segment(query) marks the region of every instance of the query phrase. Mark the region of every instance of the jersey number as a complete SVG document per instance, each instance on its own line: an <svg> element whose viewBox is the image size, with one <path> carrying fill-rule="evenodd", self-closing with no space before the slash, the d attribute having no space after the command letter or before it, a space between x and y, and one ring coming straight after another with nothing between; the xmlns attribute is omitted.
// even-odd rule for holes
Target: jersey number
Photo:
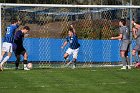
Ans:
<svg viewBox="0 0 140 93"><path fill-rule="evenodd" d="M10 28L7 28L7 30L6 34L10 34Z"/></svg>

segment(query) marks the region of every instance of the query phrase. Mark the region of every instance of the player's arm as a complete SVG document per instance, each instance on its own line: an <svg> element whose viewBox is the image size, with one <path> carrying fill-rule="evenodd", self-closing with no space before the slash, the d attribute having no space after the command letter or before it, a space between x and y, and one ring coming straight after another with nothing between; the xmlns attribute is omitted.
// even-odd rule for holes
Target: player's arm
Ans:
<svg viewBox="0 0 140 93"><path fill-rule="evenodd" d="M124 30L121 28L119 28L119 35L116 37L111 37L111 39L114 39L112 40L116 39L121 40L123 38L123 34Z"/></svg>
<svg viewBox="0 0 140 93"><path fill-rule="evenodd" d="M122 34L118 34L120 35L116 37L111 37L111 39L115 40L116 39L121 40L123 36Z"/></svg>
<svg viewBox="0 0 140 93"><path fill-rule="evenodd" d="M15 29L19 28L19 27L21 24L22 23L18 20L16 24L16 25Z"/></svg>
<svg viewBox="0 0 140 93"><path fill-rule="evenodd" d="M61 47L62 49L67 45L69 41L69 37L66 37L65 41Z"/></svg>
<svg viewBox="0 0 140 93"><path fill-rule="evenodd" d="M73 30L74 34L76 34L76 31L74 27L72 26L74 25L70 25L70 26Z"/></svg>
<svg viewBox="0 0 140 93"><path fill-rule="evenodd" d="M133 19L131 23L134 25L135 28L139 29L140 27L139 23L138 25Z"/></svg>
<svg viewBox="0 0 140 93"><path fill-rule="evenodd" d="M61 47L62 49L66 46L68 42L66 40L63 45Z"/></svg>

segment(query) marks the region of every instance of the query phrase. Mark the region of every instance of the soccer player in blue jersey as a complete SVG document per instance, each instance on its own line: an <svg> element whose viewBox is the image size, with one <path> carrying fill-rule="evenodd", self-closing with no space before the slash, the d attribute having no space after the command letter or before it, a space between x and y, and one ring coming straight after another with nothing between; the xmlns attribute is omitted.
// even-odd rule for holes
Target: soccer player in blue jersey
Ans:
<svg viewBox="0 0 140 93"><path fill-rule="evenodd" d="M11 25L7 26L6 29L5 35L3 40L2 49L2 53L0 57L0 63L1 61L0 65L0 69L3 70L3 66L6 61L11 57L13 51L13 47L14 43L13 45L14 37L14 35L16 30L19 26L20 22L17 20L12 20ZM7 56L4 57L4 56L7 52Z"/></svg>
<svg viewBox="0 0 140 93"><path fill-rule="evenodd" d="M64 55L64 59L67 60L68 56L72 54L73 54L73 68L77 67L76 66L76 62L79 50L80 45L78 41L78 36L77 38L76 32L72 24L71 26L70 24L71 28L69 29L68 36L67 38L66 36L66 41L64 43L61 47L63 49L69 42L70 45L65 54ZM70 64L70 63L71 62L67 63Z"/></svg>
<svg viewBox="0 0 140 93"><path fill-rule="evenodd" d="M14 52L16 57L16 63L15 61L16 69L18 69L19 64L20 60L20 56L21 54L24 58L24 62L23 60L24 66L24 70L31 70L27 68L27 64L28 56L27 52L23 45L23 42L25 34L29 32L30 30L29 26L24 26L23 28L15 33L14 39L14 43L15 43L17 48L16 49Z"/></svg>

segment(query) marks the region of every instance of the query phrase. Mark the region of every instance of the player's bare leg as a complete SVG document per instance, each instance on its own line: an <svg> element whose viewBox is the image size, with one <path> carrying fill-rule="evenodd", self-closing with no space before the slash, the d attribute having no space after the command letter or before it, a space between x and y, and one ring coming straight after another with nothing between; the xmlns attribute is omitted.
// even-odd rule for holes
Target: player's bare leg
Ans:
<svg viewBox="0 0 140 93"><path fill-rule="evenodd" d="M66 65L67 68L72 62L68 59L69 55L70 54L66 53L65 52L64 57Z"/></svg>
<svg viewBox="0 0 140 93"><path fill-rule="evenodd" d="M6 61L7 63L7 60L11 57L12 53L10 52L8 52L8 54L3 60L1 63L3 65Z"/></svg>
<svg viewBox="0 0 140 93"><path fill-rule="evenodd" d="M8 55L6 57L4 57L4 60L3 57L5 55L6 52L5 51L2 51L2 54L0 58L1 63L0 63L0 70L3 71L4 66L5 62L7 62L8 59L11 57L12 53L11 52L8 52ZM3 60L2 59L3 59ZM1 60L2 60L2 61Z"/></svg>
<svg viewBox="0 0 140 93"><path fill-rule="evenodd" d="M68 60L69 54L67 53L64 54L64 58L67 62Z"/></svg>
<svg viewBox="0 0 140 93"><path fill-rule="evenodd" d="M69 62L69 58L68 60L69 55L70 54L66 53L64 55L65 62Z"/></svg>

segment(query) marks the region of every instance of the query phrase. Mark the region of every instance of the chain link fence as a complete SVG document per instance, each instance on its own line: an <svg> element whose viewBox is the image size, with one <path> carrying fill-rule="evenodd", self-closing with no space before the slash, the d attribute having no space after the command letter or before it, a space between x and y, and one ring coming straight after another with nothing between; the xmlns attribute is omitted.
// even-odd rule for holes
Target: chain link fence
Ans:
<svg viewBox="0 0 140 93"><path fill-rule="evenodd" d="M76 30L80 45L81 45L77 61L78 67L87 67L100 66L121 65L119 51L120 41L116 40L111 40L109 39L113 36L117 36L119 33L119 24L118 26L119 19L123 18L127 20L129 17L129 9L121 8L87 8L89 7L85 8L73 7L75 8L50 7L20 6L2 6L2 35L4 36L5 32L5 28L9 25L12 19L18 19L21 21L20 30L23 26L28 25L31 29L29 37L25 38L24 43L25 48L26 48L29 55L29 57L28 61L32 62L34 65L34 67L41 68L52 67L56 68L59 67L63 67L65 63L63 56L68 47L68 45L65 49L61 49L61 46L65 40L65 39L68 35L68 30L70 26L70 24L74 24L73 25ZM133 9L133 15L135 19L139 19L139 15L138 13L139 9ZM14 54L8 63L12 63L15 62L15 59ZM72 57L70 56L69 60L72 60ZM129 26L129 19L127 25ZM9 66L12 67L14 66Z"/></svg>

